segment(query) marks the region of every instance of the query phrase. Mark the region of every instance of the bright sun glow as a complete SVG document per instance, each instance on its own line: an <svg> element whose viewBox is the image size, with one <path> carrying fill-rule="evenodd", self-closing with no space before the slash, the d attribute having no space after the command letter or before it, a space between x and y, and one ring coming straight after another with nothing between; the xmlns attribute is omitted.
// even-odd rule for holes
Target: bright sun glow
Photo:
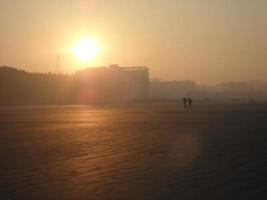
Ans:
<svg viewBox="0 0 267 200"><path fill-rule="evenodd" d="M99 51L99 47L97 41L93 39L81 39L72 49L72 51L79 60L84 61L89 61L95 58Z"/></svg>

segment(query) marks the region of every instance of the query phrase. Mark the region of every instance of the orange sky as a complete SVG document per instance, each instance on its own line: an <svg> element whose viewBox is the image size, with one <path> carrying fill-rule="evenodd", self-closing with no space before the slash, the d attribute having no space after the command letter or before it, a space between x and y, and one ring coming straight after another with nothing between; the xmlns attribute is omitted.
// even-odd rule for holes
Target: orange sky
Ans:
<svg viewBox="0 0 267 200"><path fill-rule="evenodd" d="M207 0L203 1L193 0L78 0L0 0L0 21L1 25L0 34L0 65L15 66L26 70L46 72L55 70L56 57L60 52L60 64L62 72L72 72L87 66L107 65L111 63L118 63L122 65L145 65L151 67L151 78L159 78L167 80L178 79L192 79L202 83L215 83L220 81L237 80L264 80L267 76L267 37L267 1L261 0L227 0L221 1ZM91 63L80 63L68 50L82 37L92 37L99 41L103 49Z"/></svg>

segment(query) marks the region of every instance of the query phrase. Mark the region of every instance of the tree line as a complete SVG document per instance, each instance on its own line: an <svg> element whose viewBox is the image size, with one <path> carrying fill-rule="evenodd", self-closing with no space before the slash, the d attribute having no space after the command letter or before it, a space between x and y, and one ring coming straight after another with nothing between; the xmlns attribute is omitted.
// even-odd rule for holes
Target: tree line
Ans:
<svg viewBox="0 0 267 200"><path fill-rule="evenodd" d="M68 75L57 74L49 73L31 73L13 68L4 66L5 67L0 67L0 105L18 105L23 104L21 105L50 104L69 104L74 103L73 93L75 92L75 85L73 81L73 77Z"/></svg>

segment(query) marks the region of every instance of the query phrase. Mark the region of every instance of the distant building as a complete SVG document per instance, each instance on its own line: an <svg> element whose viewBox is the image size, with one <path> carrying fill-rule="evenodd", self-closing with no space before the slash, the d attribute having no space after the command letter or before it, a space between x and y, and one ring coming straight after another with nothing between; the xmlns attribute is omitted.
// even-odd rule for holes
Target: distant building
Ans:
<svg viewBox="0 0 267 200"><path fill-rule="evenodd" d="M196 89L196 83L193 81L186 80L184 81L166 81L152 80L150 83L150 93L149 95L151 99L165 99L169 100L180 99L186 96L192 96L193 93Z"/></svg>
<svg viewBox="0 0 267 200"><path fill-rule="evenodd" d="M81 103L92 103L121 102L145 100L148 96L149 84L149 68L145 67L121 67L118 65L111 65L108 67L88 68L84 70L78 71L75 75L76 83L78 83L77 87L77 91L78 101Z"/></svg>

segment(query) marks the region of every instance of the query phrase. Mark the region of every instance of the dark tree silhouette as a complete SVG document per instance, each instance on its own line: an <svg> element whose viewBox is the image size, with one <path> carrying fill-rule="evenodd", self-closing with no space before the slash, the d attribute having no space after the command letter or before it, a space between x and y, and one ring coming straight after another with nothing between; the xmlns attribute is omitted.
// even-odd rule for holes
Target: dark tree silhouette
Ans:
<svg viewBox="0 0 267 200"><path fill-rule="evenodd" d="M73 90L73 84L72 77L68 75L61 75L49 73L48 74L36 73L29 73L24 71L9 67L0 67L0 104L3 105L26 104L32 105L37 104L62 104L73 103L73 96L72 98Z"/></svg>

